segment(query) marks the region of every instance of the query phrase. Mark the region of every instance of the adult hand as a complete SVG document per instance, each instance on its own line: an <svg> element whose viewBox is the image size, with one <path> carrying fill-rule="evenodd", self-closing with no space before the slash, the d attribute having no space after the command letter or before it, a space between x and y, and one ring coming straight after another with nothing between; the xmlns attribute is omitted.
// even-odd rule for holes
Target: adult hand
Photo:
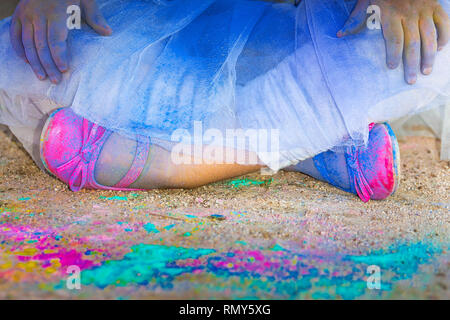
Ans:
<svg viewBox="0 0 450 320"><path fill-rule="evenodd" d="M48 76L52 83L59 83L62 78L62 73L66 72L69 68L68 54L67 49L67 39L68 33L67 20L69 17L67 10L69 6L74 5L79 6L86 22L89 25L99 34L106 36L111 34L111 29L107 24L98 7L95 0L21 0L16 9L13 15L10 30L10 36L13 48L17 54L29 64L38 78L44 80Z"/></svg>
<svg viewBox="0 0 450 320"><path fill-rule="evenodd" d="M405 77L405 81L410 84L414 84L417 80L419 69L425 75L429 75L432 71L437 51L441 50L448 42L450 37L450 20L448 15L437 0L359 0L344 27L336 34L340 37L360 32L365 26L367 15L367 8L371 5L377 5L381 10L381 23L386 46L387 64L390 69L397 69L403 57Z"/></svg>

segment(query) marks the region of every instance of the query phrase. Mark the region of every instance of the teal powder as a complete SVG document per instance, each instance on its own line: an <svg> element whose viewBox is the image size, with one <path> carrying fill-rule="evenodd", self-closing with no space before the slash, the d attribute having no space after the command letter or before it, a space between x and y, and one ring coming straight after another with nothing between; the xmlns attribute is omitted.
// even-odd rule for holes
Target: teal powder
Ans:
<svg viewBox="0 0 450 320"><path fill-rule="evenodd" d="M129 199L126 197L114 196L110 197L100 196L99 199L108 200L126 201Z"/></svg>
<svg viewBox="0 0 450 320"><path fill-rule="evenodd" d="M123 259L118 261L110 260L97 267L82 272L81 280L84 285L94 285L100 288L109 286L146 285L149 289L154 288L172 289L177 283L177 277L181 275L191 275L192 285L198 290L211 290L217 292L228 290L231 298L238 299L251 297L293 299L311 298L316 299L356 299L362 297L381 298L389 295L398 281L412 279L420 270L420 266L429 263L445 250L429 242L417 243L397 243L385 249L369 251L361 255L323 255L319 252L297 253L281 247L277 244L269 250L256 251L241 253L242 257L235 260L240 251L218 252L212 249L197 249L158 245L140 244L131 248L131 252L125 255ZM381 290L368 290L366 280L369 275L366 268L370 265L378 265L381 270ZM204 275L208 275L208 283L195 282L194 272L200 269ZM197 259L205 255L204 261L184 265L178 262L188 259ZM265 266L273 260L282 263L277 267ZM245 260L248 254L263 258L250 261ZM289 263L295 258L297 262L296 267L290 267ZM243 240L235 243L244 244ZM152 230L151 223L147 227Z"/></svg>
<svg viewBox="0 0 450 320"><path fill-rule="evenodd" d="M148 223L143 226L145 230L149 233L159 233L160 231L156 228L154 224L150 223Z"/></svg>
<svg viewBox="0 0 450 320"><path fill-rule="evenodd" d="M274 251L286 251L283 247L278 244L275 244L272 248L271 250Z"/></svg>
<svg viewBox="0 0 450 320"><path fill-rule="evenodd" d="M202 256L215 252L215 250L209 249L194 249L178 247L158 245L141 244L131 247L132 251L125 255L122 260L109 260L105 262L100 266L92 269L83 271L81 275L81 280L83 285L94 285L100 288L104 288L110 285L123 286L132 284L145 285L152 283L164 287L171 287L174 277L184 273L192 272L195 268L178 266L174 263L176 260L191 259L196 259Z"/></svg>
<svg viewBox="0 0 450 320"><path fill-rule="evenodd" d="M261 181L249 179L238 179L228 182L227 184L233 186L231 187L237 188L245 186L256 185L269 185L272 183L273 179L270 179L265 181Z"/></svg>
<svg viewBox="0 0 450 320"><path fill-rule="evenodd" d="M436 255L442 253L442 249L421 242L411 245L404 244L397 246L392 246L386 251L378 250L364 256L354 256L350 258L353 261L367 265L376 265L380 267L382 273L384 269L396 273L392 280L399 280L411 278L417 271L420 265L427 262Z"/></svg>

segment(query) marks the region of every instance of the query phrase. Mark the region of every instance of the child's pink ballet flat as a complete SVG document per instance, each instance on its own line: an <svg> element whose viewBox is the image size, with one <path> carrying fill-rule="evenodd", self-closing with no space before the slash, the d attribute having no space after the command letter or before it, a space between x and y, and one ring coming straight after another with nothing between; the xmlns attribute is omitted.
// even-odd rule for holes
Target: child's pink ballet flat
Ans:
<svg viewBox="0 0 450 320"><path fill-rule="evenodd" d="M392 130L388 124L376 124L370 126L369 140L367 147L354 148L356 147L347 148L343 153L330 151L324 152L316 156L311 160L302 161L292 168L296 171L300 171L348 192L357 194L363 202L367 202L371 199L376 200L381 200L385 199L391 195L397 190L400 179L400 154L397 140Z"/></svg>
<svg viewBox="0 0 450 320"><path fill-rule="evenodd" d="M398 142L392 129L387 123L375 125L371 130L369 136L369 140L367 148L361 148L354 150L352 158L357 163L348 166L358 168L354 177L356 191L362 200L366 202L370 199L377 200L381 200L385 199L397 191L400 180L400 154ZM369 188L372 192L369 199L369 194L364 192L364 183L360 183L362 179L365 179Z"/></svg>
<svg viewBox="0 0 450 320"><path fill-rule="evenodd" d="M89 189L116 190L140 190L126 188L137 180L143 169L148 156L150 143L140 142L138 144L135 158L128 173L113 187L103 186L96 182L94 175L97 160L105 142L111 134L110 131L83 118L77 115L69 108L64 108L56 110L52 113L46 123L42 132L40 144L40 151L41 159L46 169L62 181L68 184L71 190L76 192L84 188Z"/></svg>

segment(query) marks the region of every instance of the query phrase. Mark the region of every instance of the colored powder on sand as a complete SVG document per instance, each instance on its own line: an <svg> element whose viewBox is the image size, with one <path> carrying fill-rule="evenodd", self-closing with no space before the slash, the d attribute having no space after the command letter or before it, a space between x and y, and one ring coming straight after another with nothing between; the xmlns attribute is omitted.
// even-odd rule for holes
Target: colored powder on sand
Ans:
<svg viewBox="0 0 450 320"><path fill-rule="evenodd" d="M61 274L65 275L67 267L74 265L78 266L81 269L86 269L90 268L96 264L93 261L87 260L83 258L83 254L72 249L61 248L55 247L49 247L44 250L37 251L32 254L28 254L27 252L21 252L15 253L18 261L25 262L31 261L40 262L41 268L47 268L51 267L59 270Z"/></svg>
<svg viewBox="0 0 450 320"><path fill-rule="evenodd" d="M31 199L31 197L22 197L17 200L21 201L27 201Z"/></svg>
<svg viewBox="0 0 450 320"><path fill-rule="evenodd" d="M114 196L110 197L100 196L99 199L108 200L126 201L128 200L128 197Z"/></svg>
<svg viewBox="0 0 450 320"><path fill-rule="evenodd" d="M128 195L130 196L128 197L136 198L141 197L141 195L136 193L132 193Z"/></svg>
<svg viewBox="0 0 450 320"><path fill-rule="evenodd" d="M275 244L272 248L271 250L274 251L286 251L285 249L278 244Z"/></svg>
<svg viewBox="0 0 450 320"><path fill-rule="evenodd" d="M379 250L363 256L352 256L349 260L367 265L376 265L382 270L388 270L395 273L395 275L392 279L393 281L411 278L413 274L417 272L419 265L424 263L431 259L434 256L442 253L442 249L434 246L423 243L419 243L412 245L408 245L404 244L390 247L388 251Z"/></svg>
<svg viewBox="0 0 450 320"><path fill-rule="evenodd" d="M160 231L156 228L154 224L150 223L146 223L148 224L143 225L144 229L149 233L159 233Z"/></svg>
<svg viewBox="0 0 450 320"><path fill-rule="evenodd" d="M263 250L253 250L250 246L235 250L218 252L212 249L199 249L143 244L135 246L120 260L105 260L109 256L117 257L115 248L122 246L120 257L129 250L128 244L116 246L115 238L105 238L113 251L92 247L93 242L104 241L101 235L94 235L76 240L68 240L65 235L71 230L66 226L42 229L26 225L14 225L4 222L0 227L0 279L23 281L49 278L63 281L53 289L65 289L67 266L76 265L83 269L81 278L84 285L92 285L102 288L109 286L148 285L149 291L156 287L172 290L184 289L188 280L192 290L210 292L212 297L224 294L231 299L244 297L292 299L307 298L334 298L353 299L361 297L384 298L390 294L398 281L410 280L420 273L421 266L428 264L447 250L430 242L408 243L396 243L385 249L370 251L356 255L340 253L298 249L299 251L287 249L278 244ZM368 268L371 264L378 266L381 271L381 290L371 290L367 289ZM143 226L147 232L159 232L153 224L149 223ZM247 245L246 241L238 240L236 244ZM176 224L165 226L165 230L172 229ZM427 286L427 282L420 282L421 286ZM119 225L125 224L118 220Z"/></svg>
<svg viewBox="0 0 450 320"><path fill-rule="evenodd" d="M273 180L273 178L270 178L272 179L262 181L249 179L241 179L233 180L227 183L227 184L233 186L231 187L237 188L245 186L256 185L267 185L267 186L271 184Z"/></svg>
<svg viewBox="0 0 450 320"><path fill-rule="evenodd" d="M216 214L214 214L207 217L214 220L218 220L221 221L226 220L226 217L222 215Z"/></svg>
<svg viewBox="0 0 450 320"><path fill-rule="evenodd" d="M82 269L88 269L101 264L97 261L87 258L84 253L87 244L80 240L70 240L57 233L68 228L64 226L57 229L48 228L44 229L35 228L28 225L11 225L5 224L0 227L0 271L0 279L11 279L14 281L26 281L39 275L45 279L50 276L59 276L66 277L66 271L69 266L75 265Z"/></svg>
<svg viewBox="0 0 450 320"><path fill-rule="evenodd" d="M279 251L234 251L219 253L206 259L203 263L206 267L202 273L218 277L217 285L223 290L233 283L236 277L240 278L244 287L236 289L235 293L230 295L232 299L241 297L242 294L259 297L267 295L294 299L307 297L320 298L332 298L353 299L366 295L373 297L381 297L383 293L391 291L395 283L399 280L411 279L418 271L421 264L429 263L434 256L442 251L433 245L421 243L395 245L385 250L381 250L364 255L342 255L307 252L298 253L287 250ZM373 264L378 265L381 269L381 290L372 290L368 289L367 279L369 275L367 267ZM183 266L191 266L189 262L179 261L176 265ZM210 282L209 287L214 286Z"/></svg>
<svg viewBox="0 0 450 320"><path fill-rule="evenodd" d="M176 276L185 273L190 273L199 268L191 267L181 267L175 264L175 260L186 259L196 259L201 256L210 254L216 251L209 249L195 249L157 245L139 244L131 248L132 251L126 254L122 260L109 260L105 262L99 267L83 271L81 275L82 284L87 285L93 284L100 288L104 288L110 285L123 286L130 284L146 285L153 281L157 284L163 287L171 287L171 283Z"/></svg>
<svg viewBox="0 0 450 320"><path fill-rule="evenodd" d="M60 228L58 230L53 228L43 229L36 228L29 225L14 225L6 223L1 225L0 230L0 234L1 238L9 241L20 242L26 240L40 240L50 238L54 238L58 236L57 233L66 229L66 227Z"/></svg>

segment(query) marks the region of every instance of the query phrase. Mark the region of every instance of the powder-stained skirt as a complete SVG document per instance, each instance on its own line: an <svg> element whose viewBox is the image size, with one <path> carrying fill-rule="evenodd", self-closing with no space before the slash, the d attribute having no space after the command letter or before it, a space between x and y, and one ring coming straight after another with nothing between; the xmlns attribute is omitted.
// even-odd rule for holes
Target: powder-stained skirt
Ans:
<svg viewBox="0 0 450 320"><path fill-rule="evenodd" d="M450 47L438 53L433 75L420 76L416 85L407 85L404 81L402 66L393 71L386 67L385 48L381 30L366 30L359 35L338 39L335 34L343 25L356 1L338 0L304 0L296 7L290 4L277 4L266 1L234 0L100 0L100 6L114 32L111 37L100 37L87 26L70 32L71 68L59 85L37 80L29 67L13 53L8 32L10 18L0 21L0 122L11 126L21 140L28 141L31 151L34 131L43 115L59 105L73 108L76 113L107 128L131 137L147 136L169 148L174 144L161 142L173 140L174 136L188 138L208 131L222 134L225 139L205 139L204 144L222 144L236 148L235 139L226 139L228 130L243 129L245 133L255 128L259 139L250 139L243 144L245 148L258 153L262 161L276 170L331 148L363 144L367 139L369 123L389 120L419 111L429 106L445 103L450 97ZM450 0L440 0L446 11L450 13Z"/></svg>

